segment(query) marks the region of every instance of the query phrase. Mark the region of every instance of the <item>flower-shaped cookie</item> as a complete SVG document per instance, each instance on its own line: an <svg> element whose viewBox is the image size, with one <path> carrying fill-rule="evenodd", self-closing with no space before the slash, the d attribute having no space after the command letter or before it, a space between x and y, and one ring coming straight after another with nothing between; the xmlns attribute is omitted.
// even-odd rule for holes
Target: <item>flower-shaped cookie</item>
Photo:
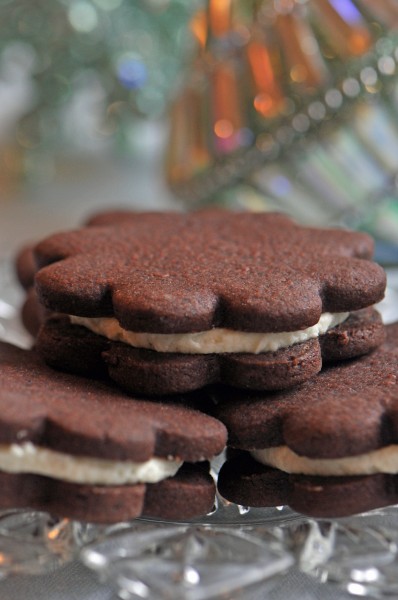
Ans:
<svg viewBox="0 0 398 600"><path fill-rule="evenodd" d="M231 384L256 389L271 389L291 386L313 375L322 367L319 336L341 325L349 329L348 314L372 305L383 297L385 282L384 270L370 260L374 243L366 234L337 230L326 230L300 227L281 214L234 213L225 211L205 211L189 214L165 213L138 213L113 226L96 226L52 236L36 246L35 255L41 268L36 277L36 285L41 302L50 310L73 316L73 324L82 326L122 346L105 358L112 367L123 364L128 354L132 367L141 373L129 387L146 393L161 393L152 386L139 386L137 379L153 380L160 376L165 393L193 389L220 379L225 382L241 360L246 362L243 374L235 376ZM364 331L363 342L352 349L349 335L345 332L345 343L339 342L339 356L343 358L369 351L382 341L381 325L376 332L374 324ZM185 372L184 380L164 388L169 370ZM119 378L125 382L130 377L124 372Z"/></svg>
<svg viewBox="0 0 398 600"><path fill-rule="evenodd" d="M48 311L39 303L36 292L34 288L34 278L37 271L37 265L34 256L34 243L29 243L20 248L15 257L14 264L14 268L16 277L22 287L26 292L26 297L21 309L21 319L23 324L29 333L35 338L42 324L48 315ZM123 222L127 219L132 217L133 212L125 210L112 210L97 213L91 216L84 224L85 226L96 225L104 225L115 224L119 222Z"/></svg>
<svg viewBox="0 0 398 600"><path fill-rule="evenodd" d="M355 360L327 367L313 379L294 389L272 394L251 394L249 398L237 393L224 399L220 391L214 414L227 426L230 446L246 452L231 459L221 470L219 478L219 490L229 499L242 504L264 505L288 503L299 511L317 515L338 516L398 502L396 481L398 470L398 324L386 326L387 336L385 343L372 353Z"/></svg>
<svg viewBox="0 0 398 600"><path fill-rule="evenodd" d="M218 421L179 401L163 403L133 399L104 384L51 370L41 362L36 354L0 342L0 370L2 383L0 393L0 481L2 485L1 508L27 506L86 521L113 522L134 518L142 513L167 518L188 517L206 513L211 509L214 499L214 484L202 461L209 459L223 450L226 439L225 427Z"/></svg>

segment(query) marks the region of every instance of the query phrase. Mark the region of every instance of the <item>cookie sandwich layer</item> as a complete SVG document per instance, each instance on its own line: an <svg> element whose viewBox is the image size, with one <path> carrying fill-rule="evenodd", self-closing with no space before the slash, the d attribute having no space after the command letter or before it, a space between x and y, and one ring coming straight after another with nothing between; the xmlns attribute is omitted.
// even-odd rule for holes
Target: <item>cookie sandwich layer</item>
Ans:
<svg viewBox="0 0 398 600"><path fill-rule="evenodd" d="M89 318L69 315L72 324L84 326L93 332L113 341L121 342L137 348L142 348L167 353L202 354L235 353L248 353L257 354L265 352L271 352L316 338L342 323L349 317L348 311L341 313L323 313L316 324L302 330L274 333L241 332L225 328L216 328L206 331L183 334L160 334L130 331L123 329L115 318Z"/></svg>
<svg viewBox="0 0 398 600"><path fill-rule="evenodd" d="M282 446L256 450L249 452L254 459L262 464L276 468L287 473L322 476L337 476L368 475L378 473L384 473L393 474L398 473L398 445L392 444L361 455L329 459L314 459L299 455L286 446Z"/></svg>
<svg viewBox="0 0 398 600"><path fill-rule="evenodd" d="M127 395L108 383L56 372L46 366L36 352L21 349L0 341L0 369L1 375L0 400L0 509L27 508L49 512L57 516L91 522L112 523L129 520L144 515L166 519L191 518L207 514L213 506L215 497L215 483L209 471L209 461L224 449L226 442L226 429L219 421L196 408L194 401L187 398L179 398L156 402Z"/></svg>
<svg viewBox="0 0 398 600"><path fill-rule="evenodd" d="M42 305L53 314L64 315L69 327L59 320L41 328L35 347L52 367L86 375L108 374L117 384L133 393L155 396L190 392L217 383L251 390L274 390L290 388L311 378L321 370L323 361L343 360L370 352L383 341L383 326L374 316L372 307L383 298L386 282L384 270L372 260L374 242L367 234L344 230L303 227L281 214L205 210L189 213L133 213L114 225L89 227L55 234L35 245L34 254L39 269L35 277L36 290Z"/></svg>
<svg viewBox="0 0 398 600"><path fill-rule="evenodd" d="M26 442L22 444L0 445L0 471L11 473L31 473L71 482L87 484L110 485L120 485L140 483L156 483L168 477L174 476L183 463L182 461L164 459L155 457L142 463L129 460L119 461L72 455L55 451L35 445L30 442Z"/></svg>

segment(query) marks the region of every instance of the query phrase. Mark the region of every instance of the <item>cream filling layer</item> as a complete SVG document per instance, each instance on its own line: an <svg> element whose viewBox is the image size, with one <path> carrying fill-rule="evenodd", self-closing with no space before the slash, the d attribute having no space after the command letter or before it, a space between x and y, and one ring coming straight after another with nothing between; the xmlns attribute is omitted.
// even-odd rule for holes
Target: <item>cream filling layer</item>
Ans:
<svg viewBox="0 0 398 600"><path fill-rule="evenodd" d="M114 341L122 342L137 348L151 349L160 352L192 354L247 353L256 354L266 352L273 352L317 337L325 333L330 329L340 324L348 318L349 313L323 313L318 323L305 329L296 331L271 333L242 332L224 328L215 328L211 330L193 333L175 334L161 334L129 331L122 328L116 318L90 318L75 316L70 316L71 323L84 326L95 333Z"/></svg>
<svg viewBox="0 0 398 600"><path fill-rule="evenodd" d="M251 454L255 460L265 465L274 467L288 473L323 476L335 476L368 475L378 473L382 473L393 474L398 473L398 445L391 445L360 455L340 458L328 459L314 459L298 455L286 446L275 447L251 451Z"/></svg>
<svg viewBox="0 0 398 600"><path fill-rule="evenodd" d="M164 459L155 457L145 462L139 463L131 461L118 461L71 455L36 446L29 441L22 444L0 445L0 470L12 473L29 473L42 475L66 481L83 484L116 485L143 483L155 483L168 477L175 475L182 464L182 461Z"/></svg>

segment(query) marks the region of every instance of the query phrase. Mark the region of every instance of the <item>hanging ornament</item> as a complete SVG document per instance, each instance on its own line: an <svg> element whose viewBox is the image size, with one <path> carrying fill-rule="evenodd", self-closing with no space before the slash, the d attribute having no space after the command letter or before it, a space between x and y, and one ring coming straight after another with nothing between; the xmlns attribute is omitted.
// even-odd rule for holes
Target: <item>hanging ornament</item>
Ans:
<svg viewBox="0 0 398 600"><path fill-rule="evenodd" d="M167 159L167 176L173 190L189 204L196 205L218 202L258 209L274 208L291 212L296 218L315 224L342 222L371 229L384 236L386 219L394 236L398 235L398 194L396 185L398 173L398 7L395 0L222 0L208 0L204 8L196 14L191 26L197 41L197 50L187 78L171 112L171 131Z"/></svg>

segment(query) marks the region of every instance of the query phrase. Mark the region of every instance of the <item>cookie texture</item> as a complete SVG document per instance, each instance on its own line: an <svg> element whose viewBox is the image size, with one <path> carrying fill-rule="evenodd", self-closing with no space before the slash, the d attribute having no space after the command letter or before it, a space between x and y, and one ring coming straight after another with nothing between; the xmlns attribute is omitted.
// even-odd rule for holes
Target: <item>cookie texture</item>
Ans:
<svg viewBox="0 0 398 600"><path fill-rule="evenodd" d="M34 288L34 279L37 269L33 252L34 244L29 244L24 246L20 249L15 257L14 264L14 272L19 283L26 292L26 296L23 302L20 315L22 323L27 331L35 338L48 312L40 303Z"/></svg>
<svg viewBox="0 0 398 600"><path fill-rule="evenodd" d="M154 396L189 392L211 384L222 383L239 388L273 390L295 386L310 378L320 371L323 362L346 359L369 352L384 341L384 327L380 316L374 309L364 309L351 315L344 323L317 339L313 339L281 350L254 355L233 353L203 355L163 353L142 349L137 349L122 343L114 342L93 333L84 327L71 324L68 317L54 317L47 320L36 340L36 347L47 363L55 368L85 375L99 377L109 376L122 387L131 392Z"/></svg>
<svg viewBox="0 0 398 600"><path fill-rule="evenodd" d="M34 280L38 267L34 253L34 249L37 242L25 243L20 249L15 256L14 265L15 273L18 280L22 287L26 290L30 289L34 284ZM88 217L84 222L82 226L111 225L135 219L136 212L125 209L118 210L106 210L97 212Z"/></svg>
<svg viewBox="0 0 398 600"><path fill-rule="evenodd" d="M396 504L398 500L398 475L392 475L379 473L370 475L342 477L325 477L288 474L277 469L265 466L254 460L248 453L242 452L224 463L218 476L218 489L220 494L230 501L244 506L261 507L271 507L287 505L297 512L318 518L335 518L348 516Z"/></svg>
<svg viewBox="0 0 398 600"><path fill-rule="evenodd" d="M29 243L20 248L15 257L14 264L14 269L17 279L26 292L26 297L21 308L21 317L22 323L28 332L35 338L38 333L39 329L51 312L45 309L38 299L34 284L35 282L35 277L38 267L34 254L34 243ZM83 224L84 226L99 225L107 225L116 224L134 218L135 213L133 211L118 209L98 212L89 217Z"/></svg>
<svg viewBox="0 0 398 600"><path fill-rule="evenodd" d="M272 394L246 394L237 390L232 393L219 390L218 403L215 408L215 415L226 424L229 432L229 445L246 450L286 445L298 454L315 458L336 458L361 454L398 441L398 389L397 385L398 365L398 324L385 326L387 334L385 342L373 352L355 360L328 365L314 378L298 387Z"/></svg>
<svg viewBox="0 0 398 600"><path fill-rule="evenodd" d="M0 473L0 479L4 484L0 498L0 505L4 507L15 504L17 495L21 496L16 505L52 510L61 515L101 522L111 522L135 517L144 513L167 517L175 511L192 515L205 513L211 509L214 498L214 483L201 462L221 452L226 442L226 429L220 422L189 406L183 399L161 403L131 398L106 384L53 371L43 364L36 353L20 349L5 343L0 343L0 368L2 383L0 393L0 445L32 443L36 446L78 457L91 457L110 460L144 462L153 457L167 458L174 457L189 463L200 463L190 466L183 465L172 484L167 484L166 480L152 484L118 485L84 485L62 481L62 472L59 480L37 475ZM175 499L174 508L163 504L167 494Z"/></svg>
<svg viewBox="0 0 398 600"><path fill-rule="evenodd" d="M1 487L0 502L0 509L30 508L80 521L109 524L124 521L140 516L177 520L188 519L207 514L214 507L215 489L214 481L207 470L201 465L185 463L174 477L166 479L155 484L145 484L110 486L76 484L32 474L15 474L0 472L0 483Z"/></svg>
<svg viewBox="0 0 398 600"><path fill-rule="evenodd" d="M20 249L15 258L15 271L18 281L26 291L34 285L34 277L37 269L33 252L34 244L27 244Z"/></svg>
<svg viewBox="0 0 398 600"><path fill-rule="evenodd" d="M180 333L209 330L214 327L224 327L241 331L266 332L293 331L311 326L318 322L322 312L338 312L353 311L372 305L384 296L385 274L381 268L370 260L374 243L366 234L337 230L325 230L300 227L283 215L270 213L258 214L210 210L188 214L164 213L137 213L133 219L111 226L95 226L49 237L35 247L35 256L41 269L35 278L40 301L52 311L90 317L115 316L123 328L137 332Z"/></svg>
<svg viewBox="0 0 398 600"><path fill-rule="evenodd" d="M32 337L36 337L42 325L45 321L47 317L51 315L52 313L43 307L39 301L34 287L30 287L26 292L26 296L21 307L20 316L22 323L27 331L31 334Z"/></svg>
<svg viewBox="0 0 398 600"><path fill-rule="evenodd" d="M343 516L397 503L398 499L398 474L377 472L334 476L299 474L290 474L258 462L246 451L264 448L286 446L302 457L313 459L341 459L366 455L382 448L393 450L398 443L398 323L386 326L387 337L384 343L372 353L354 360L327 366L316 377L296 388L272 394L243 394L239 392L213 391L216 401L214 413L227 426L230 447L242 449L230 457L220 470L218 481L219 492L231 501L250 506L270 506L288 504L297 511L314 516Z"/></svg>
<svg viewBox="0 0 398 600"><path fill-rule="evenodd" d="M49 237L34 248L36 262L41 267L36 276L36 288L41 303L52 312L91 318L112 317L126 331L166 334L186 334L222 328L240 332L265 333L294 332L315 325L323 313L352 313L348 319L323 336L277 350L254 354L221 350L220 354L192 354L136 348L124 342L103 340L59 321L46 326L40 334L36 347L53 367L80 373L107 373L120 385L131 392L155 396L188 392L218 382L247 389L273 390L292 387L315 375L322 368L322 361L347 359L368 352L379 345L383 338L383 327L379 316L363 310L383 298L386 274L372 261L373 241L365 233L303 228L281 214L234 213L220 210L209 210L189 214L110 212L92 217L86 228ZM65 350L73 348L75 335L80 353L74 357Z"/></svg>

